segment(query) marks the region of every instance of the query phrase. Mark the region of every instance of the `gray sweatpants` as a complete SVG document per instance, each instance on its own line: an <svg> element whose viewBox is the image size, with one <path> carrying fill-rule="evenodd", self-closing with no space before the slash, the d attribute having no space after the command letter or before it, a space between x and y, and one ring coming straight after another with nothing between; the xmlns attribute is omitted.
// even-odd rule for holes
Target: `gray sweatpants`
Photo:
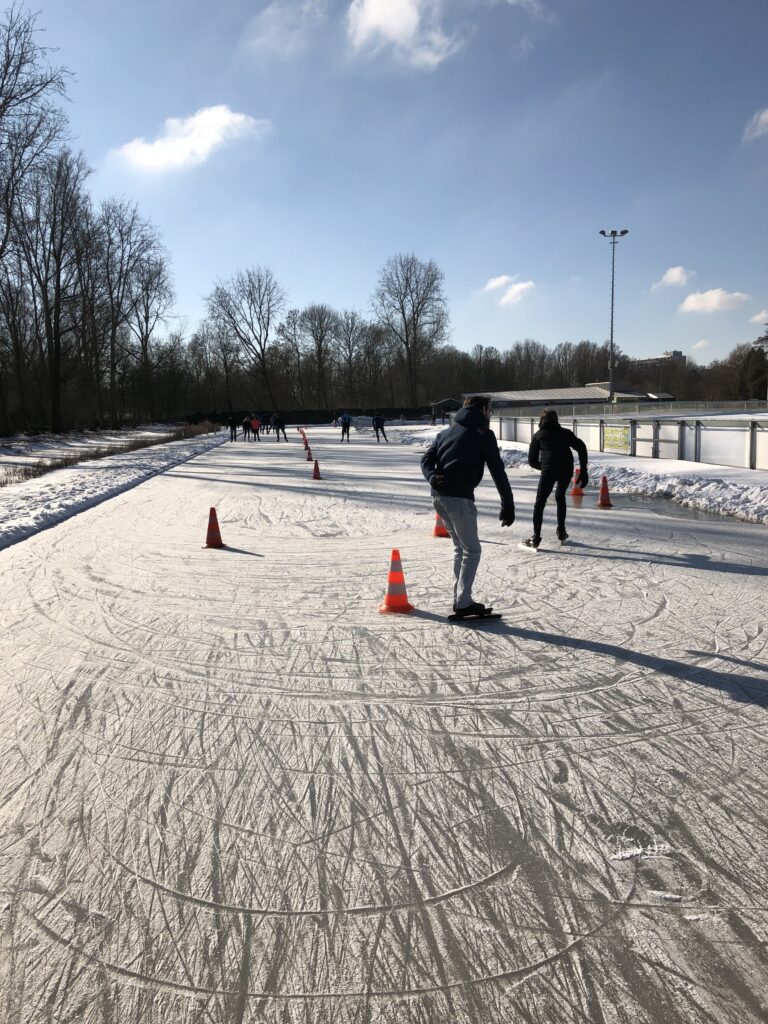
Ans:
<svg viewBox="0 0 768 1024"><path fill-rule="evenodd" d="M442 520L454 543L454 608L466 608L473 600L471 592L481 556L481 546L479 541L477 525L477 510L474 502L470 499L445 496L433 491L432 495L434 508Z"/></svg>

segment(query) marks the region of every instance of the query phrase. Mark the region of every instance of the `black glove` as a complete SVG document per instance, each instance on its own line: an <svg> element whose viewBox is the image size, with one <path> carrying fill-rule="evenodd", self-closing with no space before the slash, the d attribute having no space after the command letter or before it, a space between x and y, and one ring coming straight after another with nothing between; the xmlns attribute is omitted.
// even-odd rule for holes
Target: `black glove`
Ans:
<svg viewBox="0 0 768 1024"><path fill-rule="evenodd" d="M509 527L514 523L515 517L515 512L514 503L513 500L510 504L506 504L500 509L499 517L502 527Z"/></svg>
<svg viewBox="0 0 768 1024"><path fill-rule="evenodd" d="M589 479L587 469L583 467L580 469L578 477L578 485L582 487L587 487Z"/></svg>
<svg viewBox="0 0 768 1024"><path fill-rule="evenodd" d="M431 488L439 492L445 484L445 475L440 473L436 473L432 475L429 481Z"/></svg>

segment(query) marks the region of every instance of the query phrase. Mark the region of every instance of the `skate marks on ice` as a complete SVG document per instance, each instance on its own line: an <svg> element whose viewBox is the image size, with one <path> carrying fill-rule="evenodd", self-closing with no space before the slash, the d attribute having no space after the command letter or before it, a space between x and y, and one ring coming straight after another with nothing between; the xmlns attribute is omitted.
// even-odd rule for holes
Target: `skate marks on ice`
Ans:
<svg viewBox="0 0 768 1024"><path fill-rule="evenodd" d="M754 608L759 580L718 577L717 592L688 587L686 576L668 565L586 574L564 588L561 576L515 555L479 581L486 592L514 594L503 622L472 633L418 619L376 616L382 552L365 539L350 550L309 549L287 538L265 560L219 559L200 551L164 574L170 535L152 553L98 529L68 563L51 539L16 556L18 603L3 650L2 752L3 1006L7 1021L342 1022L675 1021L762 1020L766 990L765 925L764 708L732 698L746 667L725 659L765 663L765 637L759 614L729 615L728 608ZM408 560L409 595L425 606L418 580L444 582L445 558L429 550ZM705 653L699 663L720 674L722 687L683 679L654 662L680 663L687 648Z"/></svg>

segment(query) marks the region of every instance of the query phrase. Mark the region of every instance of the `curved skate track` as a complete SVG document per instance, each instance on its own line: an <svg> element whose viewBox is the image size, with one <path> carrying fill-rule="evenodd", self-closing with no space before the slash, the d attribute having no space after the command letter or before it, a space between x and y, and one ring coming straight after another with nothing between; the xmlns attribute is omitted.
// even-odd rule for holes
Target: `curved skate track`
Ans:
<svg viewBox="0 0 768 1024"><path fill-rule="evenodd" d="M518 524L501 531L492 484L479 491L484 552L476 593L504 610L504 620L472 628L443 622L450 601L451 543L430 537L433 518L415 447L376 444L359 435L342 448L334 431L309 429L324 479L313 482L299 442L224 445L2 554L0 884L2 888L1 1017L10 1024L171 1024L348 1024L562 1022L761 1022L768 1017L766 754L768 554L765 528L723 519L702 519L621 498L611 513L585 506L568 514L574 548L554 550L550 511L544 552L532 557L515 546L529 531L534 475L510 473L518 505ZM391 547L400 546L414 616L379 616ZM227 551L202 549L209 505L216 505Z"/></svg>

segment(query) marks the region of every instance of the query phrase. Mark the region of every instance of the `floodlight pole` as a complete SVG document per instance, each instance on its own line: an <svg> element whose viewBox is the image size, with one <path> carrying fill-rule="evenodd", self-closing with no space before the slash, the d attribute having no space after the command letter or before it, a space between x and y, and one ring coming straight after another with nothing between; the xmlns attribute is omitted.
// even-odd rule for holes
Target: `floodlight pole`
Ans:
<svg viewBox="0 0 768 1024"><path fill-rule="evenodd" d="M615 285L615 248L620 238L628 234L628 230L624 229L620 231L613 229L609 230L600 230L600 235L609 239L612 249L611 301L609 355L609 404L613 405L614 391L614 307Z"/></svg>

